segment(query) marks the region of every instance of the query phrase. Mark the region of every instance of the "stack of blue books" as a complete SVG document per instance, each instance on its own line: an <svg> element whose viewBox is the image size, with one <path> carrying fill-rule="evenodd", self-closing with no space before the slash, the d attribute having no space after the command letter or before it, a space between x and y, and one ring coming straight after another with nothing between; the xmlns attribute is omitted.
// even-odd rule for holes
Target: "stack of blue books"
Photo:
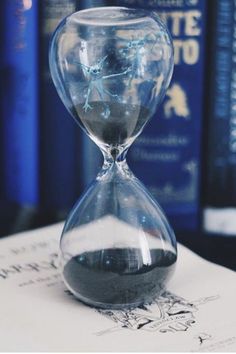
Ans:
<svg viewBox="0 0 236 354"><path fill-rule="evenodd" d="M232 0L216 0L213 4L208 0L184 1L114 0L72 0L42 1L0 0L1 19L0 24L1 41L0 76L1 115L0 126L0 208L15 216L15 223L10 222L4 232L12 232L35 225L35 218L43 223L55 221L64 218L84 189L95 177L102 163L102 156L99 150L80 129L66 110L58 96L51 80L48 62L48 52L51 35L62 18L77 10L88 7L110 5L145 8L157 12L166 24L173 38L175 53L175 66L173 78L164 100L148 125L129 151L127 157L131 170L141 179L164 209L177 233L185 232L188 234L201 231L203 226L201 216L204 208L234 208L236 204L236 156L235 89L236 85L235 62L236 53L235 38L235 20L236 6Z"/></svg>

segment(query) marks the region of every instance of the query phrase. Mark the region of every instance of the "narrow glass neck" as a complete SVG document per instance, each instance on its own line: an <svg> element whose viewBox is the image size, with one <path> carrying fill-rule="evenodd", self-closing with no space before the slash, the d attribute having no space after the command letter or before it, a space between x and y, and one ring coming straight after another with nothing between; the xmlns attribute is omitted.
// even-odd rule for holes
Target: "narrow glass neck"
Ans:
<svg viewBox="0 0 236 354"><path fill-rule="evenodd" d="M128 166L126 160L127 149L124 150L120 152L118 149L112 149L111 151L105 150L107 151L103 151L104 161L102 168L97 177L98 179L102 179L108 177L108 178L112 178L116 175L121 177L124 178L131 178L133 175Z"/></svg>
<svg viewBox="0 0 236 354"><path fill-rule="evenodd" d="M110 148L112 149L109 149L102 151L104 159L104 164L108 165L109 166L115 163L125 162L126 160L126 156L128 149Z"/></svg>

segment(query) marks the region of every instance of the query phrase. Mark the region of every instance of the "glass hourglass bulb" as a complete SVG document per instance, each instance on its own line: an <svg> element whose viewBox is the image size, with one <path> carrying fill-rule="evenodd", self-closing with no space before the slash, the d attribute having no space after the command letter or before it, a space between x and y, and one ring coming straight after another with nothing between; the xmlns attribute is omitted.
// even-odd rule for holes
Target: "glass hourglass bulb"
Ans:
<svg viewBox="0 0 236 354"><path fill-rule="evenodd" d="M119 308L136 306L149 302L164 290L167 281L173 272L177 256L175 236L161 208L138 179L130 171L125 159L129 147L155 112L158 104L162 99L169 84L173 68L173 49L171 40L165 27L155 14L140 10L115 7L104 7L80 11L71 15L62 21L55 32L50 46L50 66L52 77L60 97L71 114L81 127L98 146L103 154L104 163L96 179L72 209L66 221L61 239L61 264L63 277L66 285L77 298L90 305L107 308Z"/></svg>

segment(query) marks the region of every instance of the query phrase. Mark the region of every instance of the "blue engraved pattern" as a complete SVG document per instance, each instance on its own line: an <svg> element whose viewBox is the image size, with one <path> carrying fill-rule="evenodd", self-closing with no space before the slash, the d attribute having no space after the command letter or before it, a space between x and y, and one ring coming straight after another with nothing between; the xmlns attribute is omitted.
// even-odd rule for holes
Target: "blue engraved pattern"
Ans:
<svg viewBox="0 0 236 354"><path fill-rule="evenodd" d="M105 101L105 96L109 96L119 100L119 96L117 93L113 93L104 87L104 81L113 78L128 75L128 82L127 86L130 88L133 80L138 77L138 78L142 78L144 70L142 62L142 56L145 45L151 43L150 51L152 51L154 46L157 41L157 37L151 33L145 36L144 38L140 39L133 38L127 42L127 45L120 49L119 52L122 56L130 60L132 64L123 71L119 73L116 73L108 75L103 75L104 64L107 59L108 55L105 56L92 66L88 66L80 62L76 62L81 66L84 75L88 81L88 86L85 95L85 102L83 108L85 112L92 108L89 102L91 94L94 90L97 92L104 106L104 110L103 114L104 118L108 118L110 114L110 110L108 106ZM157 93L155 89L153 92Z"/></svg>
<svg viewBox="0 0 236 354"><path fill-rule="evenodd" d="M132 69L128 68L124 71L120 73L116 73L108 75L102 75L103 65L106 59L107 59L107 55L106 55L94 65L90 66L87 66L81 63L78 63L83 69L84 74L88 77L89 82L87 92L85 96L86 99L83 108L87 113L88 109L92 109L92 107L89 103L90 93L91 95L92 90L96 90L98 92L99 96L104 104L105 111L104 112L104 118L108 118L110 114L110 110L106 103L104 102L105 96L106 95L107 95L111 97L118 98L118 95L116 94L111 93L111 92L104 88L103 83L104 80L120 76L125 75Z"/></svg>

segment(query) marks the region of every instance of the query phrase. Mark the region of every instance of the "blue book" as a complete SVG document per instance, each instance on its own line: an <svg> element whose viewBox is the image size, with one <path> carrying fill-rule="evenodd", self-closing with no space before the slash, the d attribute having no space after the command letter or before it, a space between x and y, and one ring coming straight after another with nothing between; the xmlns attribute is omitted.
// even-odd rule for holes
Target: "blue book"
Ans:
<svg viewBox="0 0 236 354"><path fill-rule="evenodd" d="M205 190L204 230L209 233L235 237L236 231L234 220L236 201L236 123L235 119L236 95L236 60L235 34L236 22L235 14L236 12L236 6L235 2L228 0L216 0L209 19L210 36L209 47L209 60L211 64L211 69L208 74L208 84L207 88L208 96L208 105L207 109L208 125L206 157L206 161L205 166L207 178Z"/></svg>
<svg viewBox="0 0 236 354"><path fill-rule="evenodd" d="M89 8L102 6L106 6L105 2L103 1L105 0L78 0L77 2L77 6L78 10Z"/></svg>
<svg viewBox="0 0 236 354"><path fill-rule="evenodd" d="M40 114L41 139L40 150L41 155L40 162L41 171L40 175L41 197L41 205L44 211L52 213L56 218L63 218L68 211L72 206L78 197L81 187L81 181L80 176L82 173L80 169L81 151L81 130L67 111L57 93L52 80L49 69L48 55L50 40L53 33L60 21L68 15L76 11L77 0L61 0L55 1L45 0L40 3L40 46L41 57Z"/></svg>
<svg viewBox="0 0 236 354"><path fill-rule="evenodd" d="M236 141L235 136L236 132L235 125L235 68L234 58L236 54L234 47L235 38L234 29L236 25L234 14L236 10L236 6L233 1L225 0L216 0L214 8L211 12L210 23L209 27L211 31L210 36L209 59L211 63L211 69L209 73L208 87L209 97L207 110L207 114L209 122L208 126L207 143L207 156L206 167L207 175L206 192L205 190L206 198L205 202L208 206L219 207L236 206L236 185L235 181L236 173Z"/></svg>
<svg viewBox="0 0 236 354"><path fill-rule="evenodd" d="M0 200L3 200L4 192L4 178L3 173L4 169L3 160L3 150L4 152L3 138L4 134L3 133L3 118L1 118L0 121ZM3 117L3 107L4 87L3 77L4 75L4 68L3 55L1 55L0 58L0 117ZM4 38L4 22L2 18L1 17L0 26L0 53L3 53L4 49L4 44L3 46ZM4 3L0 1L0 14L4 14Z"/></svg>
<svg viewBox="0 0 236 354"><path fill-rule="evenodd" d="M38 123L38 23L38 12L37 1L1 0L1 21L3 21L4 30L1 34L3 51L1 55L1 83L4 87L4 96L2 106L2 123L3 165L3 173L4 199L10 202L14 202L20 205L34 208L38 206L39 197L38 180L38 144L39 140Z"/></svg>
<svg viewBox="0 0 236 354"><path fill-rule="evenodd" d="M196 231L200 224L200 191L201 155L201 143L203 108L204 82L204 76L206 9L207 2L204 0L173 2L166 0L161 1L141 0L137 1L127 0L118 0L114 3L121 6L140 7L156 11L166 24L172 36L175 50L175 66L172 80L164 100L154 116L141 135L133 145L128 153L127 158L132 171L142 180L156 198L167 214L176 231L183 230Z"/></svg>

